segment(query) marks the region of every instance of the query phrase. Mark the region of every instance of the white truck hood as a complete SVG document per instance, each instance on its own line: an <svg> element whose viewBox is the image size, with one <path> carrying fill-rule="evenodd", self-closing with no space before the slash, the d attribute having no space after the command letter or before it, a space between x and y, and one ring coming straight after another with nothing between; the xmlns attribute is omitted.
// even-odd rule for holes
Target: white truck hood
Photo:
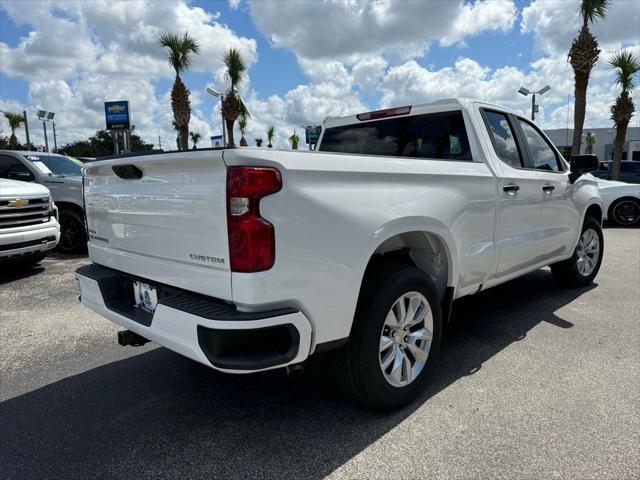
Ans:
<svg viewBox="0 0 640 480"><path fill-rule="evenodd" d="M14 180L4 179L0 179L0 197L42 197L50 195L49 189L39 184Z"/></svg>

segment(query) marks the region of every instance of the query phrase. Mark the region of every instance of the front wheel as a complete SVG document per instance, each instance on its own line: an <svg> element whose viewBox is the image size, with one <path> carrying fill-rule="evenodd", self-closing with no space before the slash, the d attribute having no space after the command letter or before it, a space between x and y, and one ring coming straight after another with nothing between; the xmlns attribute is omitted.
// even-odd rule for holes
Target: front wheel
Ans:
<svg viewBox="0 0 640 480"><path fill-rule="evenodd" d="M409 402L424 388L432 360L439 348L442 329L442 313L434 284L422 271L412 266L391 264L384 266L365 281L359 301L349 342L338 354L337 374L339 382L345 391L363 404L373 408L385 410L397 407Z"/></svg>
<svg viewBox="0 0 640 480"><path fill-rule="evenodd" d="M602 261L604 249L604 240L601 225L597 220L591 217L587 217L584 222L580 238L573 255L567 260L551 265L551 271L554 276L561 284L572 288L583 287L590 284L598 273Z"/></svg>

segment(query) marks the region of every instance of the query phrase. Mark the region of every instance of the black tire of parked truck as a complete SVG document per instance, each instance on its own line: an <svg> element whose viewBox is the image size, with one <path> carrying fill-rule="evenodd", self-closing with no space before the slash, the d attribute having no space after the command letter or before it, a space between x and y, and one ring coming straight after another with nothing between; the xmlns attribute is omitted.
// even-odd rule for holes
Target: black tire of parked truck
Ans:
<svg viewBox="0 0 640 480"><path fill-rule="evenodd" d="M68 209L62 209L59 214L60 232L60 240L57 247L58 251L69 254L74 253L85 253L87 240L84 222L81 214L74 210Z"/></svg>
<svg viewBox="0 0 640 480"><path fill-rule="evenodd" d="M559 283L566 287L573 288L579 288L591 284L598 273L602 260L604 252L604 240L601 225L599 221L591 217L586 217L583 226L578 244L571 258L561 262L551 265L551 270L554 277ZM594 267L581 270L581 265L585 262L591 262ZM597 250L597 259L594 254Z"/></svg>
<svg viewBox="0 0 640 480"><path fill-rule="evenodd" d="M412 266L396 264L384 264L365 279L359 300L348 344L336 353L336 374L338 382L345 392L368 407L381 410L393 409L409 402L417 396L425 387L434 358L438 351L442 333L442 312L435 285L422 271ZM416 315L404 315L406 322L399 321L403 316L400 309L405 312L412 312ZM399 375L397 369L398 359L401 366ZM409 324L421 318L414 326Z"/></svg>

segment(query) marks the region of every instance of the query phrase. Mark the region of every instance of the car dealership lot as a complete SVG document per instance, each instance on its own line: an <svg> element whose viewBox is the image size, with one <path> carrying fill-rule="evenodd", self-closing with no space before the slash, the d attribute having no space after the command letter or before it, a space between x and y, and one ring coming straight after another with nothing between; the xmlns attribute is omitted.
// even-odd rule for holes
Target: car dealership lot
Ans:
<svg viewBox="0 0 640 480"><path fill-rule="evenodd" d="M323 478L637 478L640 464L640 230L605 229L605 259L595 286L579 290L563 290L554 283L548 270L541 270L515 281L457 303L429 388L414 404L389 414L370 412L344 397L333 383L326 359L316 359L301 379L289 380L280 371L248 376L225 376L152 344L139 348L121 348L116 341L117 326L79 305L73 270L89 261L85 258L54 255L26 274L10 273L0 277L0 396L0 478Z"/></svg>

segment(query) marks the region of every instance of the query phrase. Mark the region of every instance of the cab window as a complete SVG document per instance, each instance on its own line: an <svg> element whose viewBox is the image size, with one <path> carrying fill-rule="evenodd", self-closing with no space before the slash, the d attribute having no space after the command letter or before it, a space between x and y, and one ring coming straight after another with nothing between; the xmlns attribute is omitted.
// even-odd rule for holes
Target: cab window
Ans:
<svg viewBox="0 0 640 480"><path fill-rule="evenodd" d="M487 128L491 137L494 149L497 155L502 161L515 168L522 168L523 164L522 159L515 136L513 129L506 114L499 112L488 110L483 110L483 114Z"/></svg>
<svg viewBox="0 0 640 480"><path fill-rule="evenodd" d="M531 167L535 169L557 172L561 171L562 168L555 151L533 125L518 118L518 123L522 131L525 141Z"/></svg>
<svg viewBox="0 0 640 480"><path fill-rule="evenodd" d="M461 110L387 119L327 128L324 134L319 150L327 152L405 157L446 160L472 160L471 151L463 116Z"/></svg>

